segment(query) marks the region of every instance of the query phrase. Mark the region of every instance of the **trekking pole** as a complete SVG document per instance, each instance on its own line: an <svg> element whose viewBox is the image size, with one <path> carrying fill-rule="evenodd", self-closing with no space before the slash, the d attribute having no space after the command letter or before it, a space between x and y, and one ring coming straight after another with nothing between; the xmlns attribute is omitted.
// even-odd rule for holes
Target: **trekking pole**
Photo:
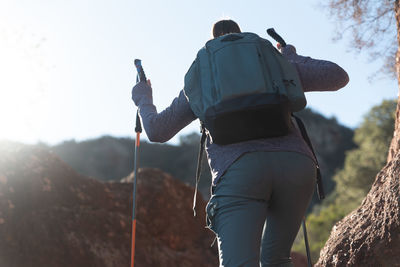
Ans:
<svg viewBox="0 0 400 267"><path fill-rule="evenodd" d="M307 256L308 264L309 267L312 267L311 257L308 239L306 228L306 221L304 216L302 222L304 238ZM287 45L283 38L277 33L275 31L273 28L269 28L268 30L267 28L267 33L276 41L282 46L280 47L284 47ZM319 187L320 187L320 183L317 183L318 187L318 190L320 190ZM321 190L322 194L323 194L322 188Z"/></svg>
<svg viewBox="0 0 400 267"><path fill-rule="evenodd" d="M134 170L133 193L133 197L132 224L132 228L131 251L131 267L134 267L135 247L136 222L135 212L136 206L136 194L137 176L138 168L137 168L139 152L140 140L140 135L142 131L141 122L139 115L139 110L138 108L136 118L136 125L135 130L136 134L135 147L134 166ZM141 60L135 58L134 62L138 73L137 78L137 82L142 81L146 82L146 77L141 64Z"/></svg>
<svg viewBox="0 0 400 267"><path fill-rule="evenodd" d="M312 267L312 263L311 259L310 250L309 246L307 233L306 228L306 221L304 216L303 219L302 223L303 227L303 232L305 243L307 256L308 264L309 267Z"/></svg>

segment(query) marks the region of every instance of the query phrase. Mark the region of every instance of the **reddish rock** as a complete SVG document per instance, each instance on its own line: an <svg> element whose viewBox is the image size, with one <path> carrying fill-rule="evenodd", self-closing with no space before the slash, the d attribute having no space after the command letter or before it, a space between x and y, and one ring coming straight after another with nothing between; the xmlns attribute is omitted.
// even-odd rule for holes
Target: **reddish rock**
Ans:
<svg viewBox="0 0 400 267"><path fill-rule="evenodd" d="M4 146L0 147L0 266L14 267L27 266L78 267L129 266L130 259L132 183L102 183L78 174L54 155L44 150L23 146ZM204 228L205 223L204 212L198 212L198 216L194 219L191 208L193 189L157 170L144 170L139 174L137 205L136 266L144 267L149 266L180 266L184 267L197 266L218 266L217 252L209 247L213 237L210 231ZM198 210L204 210L205 202L198 198Z"/></svg>
<svg viewBox="0 0 400 267"><path fill-rule="evenodd" d="M177 181L170 176L156 169L141 169L138 174L137 223L137 242L140 247L136 252L138 266L214 266L218 266L218 256L215 246L213 250L210 246L214 237L210 230L205 229L205 202L199 196L197 199L197 215L194 219L192 210L193 196L193 189L187 185ZM133 175L122 180L125 182L132 181ZM140 232L140 228L147 230ZM128 185L132 188L132 183ZM153 239L157 236L157 240Z"/></svg>
<svg viewBox="0 0 400 267"><path fill-rule="evenodd" d="M129 266L130 260L132 195L132 175L123 179L122 183L104 183L78 174L52 153L38 148L19 145L6 145L0 145L0 267L41 267L45 266L58 267L100 267ZM218 267L218 255L216 246L209 248L214 237L210 231L205 229L205 202L199 197L197 201L197 218L193 217L192 205L193 189L157 169L142 169L138 174L136 253L135 266L144 267ZM291 253L295 267L306 266L306 257L297 253Z"/></svg>
<svg viewBox="0 0 400 267"><path fill-rule="evenodd" d="M396 157L379 173L369 193L362 203L360 207L348 215L341 221L335 225L327 242L321 252L317 266L400 266L399 258L400 252L400 189L399 185L400 179L400 152Z"/></svg>

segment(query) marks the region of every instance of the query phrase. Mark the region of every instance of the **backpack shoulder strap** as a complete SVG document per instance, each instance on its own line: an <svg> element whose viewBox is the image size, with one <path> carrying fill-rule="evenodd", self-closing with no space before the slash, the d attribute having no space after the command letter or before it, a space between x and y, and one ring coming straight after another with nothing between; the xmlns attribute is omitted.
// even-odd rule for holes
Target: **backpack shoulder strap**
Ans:
<svg viewBox="0 0 400 267"><path fill-rule="evenodd" d="M317 164L317 190L319 199L321 200L325 198L325 195L322 182L322 178L319 164L315 153L310 139L308 135L305 127L304 124L300 118L292 114L293 118L294 117L299 128L303 138L306 142L310 149L313 154Z"/></svg>

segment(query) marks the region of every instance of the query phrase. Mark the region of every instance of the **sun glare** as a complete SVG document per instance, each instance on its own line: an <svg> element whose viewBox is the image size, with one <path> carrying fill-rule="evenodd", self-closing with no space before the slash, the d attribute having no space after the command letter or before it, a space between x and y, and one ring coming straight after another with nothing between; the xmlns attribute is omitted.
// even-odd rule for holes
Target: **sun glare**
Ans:
<svg viewBox="0 0 400 267"><path fill-rule="evenodd" d="M45 94L46 68L44 64L41 46L44 40L28 34L20 30L0 29L0 119L1 123L0 134L0 139L23 140L36 139L36 126L42 123L45 113L46 99Z"/></svg>

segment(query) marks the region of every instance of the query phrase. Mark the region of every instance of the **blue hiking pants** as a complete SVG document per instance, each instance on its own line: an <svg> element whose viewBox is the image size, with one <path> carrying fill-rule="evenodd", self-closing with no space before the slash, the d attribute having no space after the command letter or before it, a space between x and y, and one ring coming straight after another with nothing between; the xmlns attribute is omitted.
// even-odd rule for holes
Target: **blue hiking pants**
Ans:
<svg viewBox="0 0 400 267"><path fill-rule="evenodd" d="M207 225L216 235L218 244L220 267L243 267L292 266L290 255L292 245L300 227L303 217L311 199L316 181L316 167L314 161L307 156L294 152L252 152L245 154L232 164L216 185L212 187L212 195L206 207L207 219Z"/></svg>

